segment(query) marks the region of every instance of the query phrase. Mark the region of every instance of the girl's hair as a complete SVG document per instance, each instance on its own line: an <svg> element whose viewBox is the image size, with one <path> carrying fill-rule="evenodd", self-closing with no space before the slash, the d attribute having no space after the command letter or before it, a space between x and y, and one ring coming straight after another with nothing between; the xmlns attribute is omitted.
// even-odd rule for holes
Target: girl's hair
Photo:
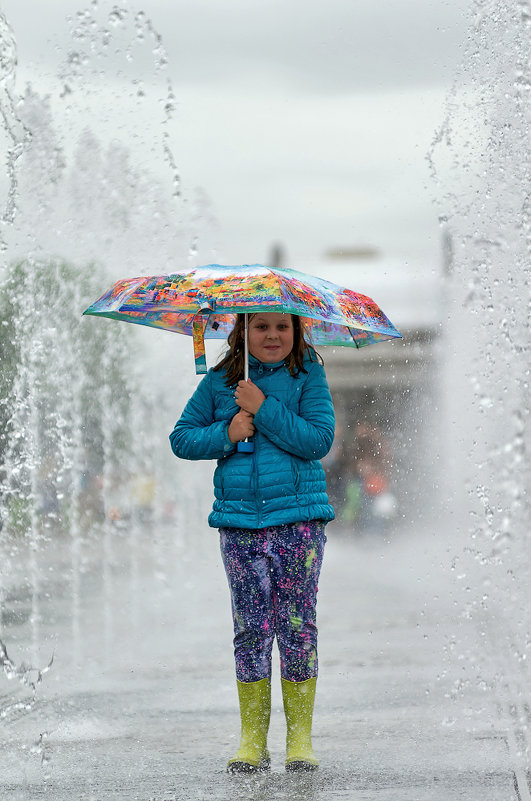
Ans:
<svg viewBox="0 0 531 801"><path fill-rule="evenodd" d="M235 385L240 380L244 379L244 347L245 325L245 315L239 312L236 316L236 323L227 340L229 349L225 356L213 369L217 371L225 368L226 374L225 383L229 386ZM301 372L307 372L302 364L307 352L311 361L318 361L323 364L322 358L305 339L305 328L303 320L297 315L291 314L294 333L294 341L292 350L285 359L284 363L291 375L295 377ZM256 315L249 313L249 322Z"/></svg>

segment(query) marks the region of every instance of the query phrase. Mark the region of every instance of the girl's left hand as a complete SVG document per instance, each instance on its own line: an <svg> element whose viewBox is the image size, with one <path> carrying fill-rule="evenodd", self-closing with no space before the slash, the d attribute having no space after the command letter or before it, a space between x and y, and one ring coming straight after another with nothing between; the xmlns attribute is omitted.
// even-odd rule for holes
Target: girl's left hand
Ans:
<svg viewBox="0 0 531 801"><path fill-rule="evenodd" d="M238 406L253 415L257 413L262 403L265 399L265 396L261 390L249 379L247 381L241 380L239 381L235 391L235 401Z"/></svg>

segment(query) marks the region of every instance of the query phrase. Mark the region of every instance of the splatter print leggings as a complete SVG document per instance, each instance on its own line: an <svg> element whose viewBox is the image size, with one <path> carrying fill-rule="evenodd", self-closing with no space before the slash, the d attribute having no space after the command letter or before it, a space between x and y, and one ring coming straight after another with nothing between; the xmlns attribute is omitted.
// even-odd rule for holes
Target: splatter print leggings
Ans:
<svg viewBox="0 0 531 801"><path fill-rule="evenodd" d="M276 636L280 654L281 674L286 680L298 682L317 676L317 649L316 598L325 542L325 525L318 520L259 529L220 528L221 552L230 588L234 627L234 648L237 680L244 682L253 682L271 676L271 657L273 640Z"/></svg>

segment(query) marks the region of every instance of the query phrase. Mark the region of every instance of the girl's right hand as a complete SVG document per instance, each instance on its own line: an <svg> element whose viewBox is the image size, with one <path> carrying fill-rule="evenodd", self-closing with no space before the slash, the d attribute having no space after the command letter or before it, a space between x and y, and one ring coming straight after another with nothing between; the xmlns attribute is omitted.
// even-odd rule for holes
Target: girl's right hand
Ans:
<svg viewBox="0 0 531 801"><path fill-rule="evenodd" d="M255 432L255 428L253 424L253 415L246 411L241 409L232 419L228 429L228 434L229 440L233 443L244 440L249 437L253 436Z"/></svg>

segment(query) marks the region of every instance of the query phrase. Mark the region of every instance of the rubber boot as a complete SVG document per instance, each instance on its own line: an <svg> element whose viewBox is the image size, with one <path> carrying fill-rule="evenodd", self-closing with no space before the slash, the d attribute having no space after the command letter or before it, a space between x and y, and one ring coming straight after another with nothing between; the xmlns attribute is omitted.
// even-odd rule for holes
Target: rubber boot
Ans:
<svg viewBox="0 0 531 801"><path fill-rule="evenodd" d="M271 686L270 679L266 678L258 681L246 683L237 680L237 685L241 719L241 739L240 746L236 754L228 763L227 768L228 773L250 773L270 769L270 756L267 747L267 736L269 727L271 711Z"/></svg>
<svg viewBox="0 0 531 801"><path fill-rule="evenodd" d="M316 687L316 677L302 682L292 682L281 678L284 707L287 725L286 750L286 767L287 771L315 770L319 766L313 750L311 738L312 721Z"/></svg>

